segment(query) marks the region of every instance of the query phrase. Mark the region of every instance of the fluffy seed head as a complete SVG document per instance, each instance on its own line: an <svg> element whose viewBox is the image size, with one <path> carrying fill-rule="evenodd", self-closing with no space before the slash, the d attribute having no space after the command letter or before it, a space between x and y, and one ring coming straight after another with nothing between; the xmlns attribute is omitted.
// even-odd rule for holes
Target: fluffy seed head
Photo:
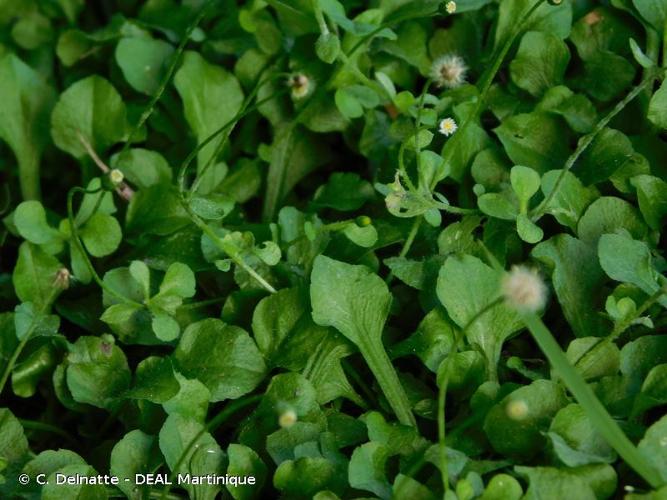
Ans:
<svg viewBox="0 0 667 500"><path fill-rule="evenodd" d="M523 400L513 400L507 404L505 409L506 413L510 419L518 421L523 420L528 416L529 410L527 403Z"/></svg>
<svg viewBox="0 0 667 500"><path fill-rule="evenodd" d="M531 270L524 266L513 266L511 270L504 278L502 284L502 291L507 303L514 309L526 312L535 312L543 308L546 302L547 288L536 270Z"/></svg>
<svg viewBox="0 0 667 500"><path fill-rule="evenodd" d="M447 13L450 14L456 13L457 5L455 1L448 1L446 4L445 8Z"/></svg>
<svg viewBox="0 0 667 500"><path fill-rule="evenodd" d="M296 423L298 419L297 415L294 410L290 409L283 412L279 417L278 421L281 428L288 428L292 426Z"/></svg>
<svg viewBox="0 0 667 500"><path fill-rule="evenodd" d="M465 81L468 68L463 59L459 56L451 54L447 54L438 58L433 62L431 70L431 77L438 87L455 88L466 82Z"/></svg>
<svg viewBox="0 0 667 500"><path fill-rule="evenodd" d="M293 98L297 99L301 99L305 97L310 93L311 89L311 81L309 77L301 73L299 73L294 75L289 79L288 84L292 90L292 94Z"/></svg>
<svg viewBox="0 0 667 500"><path fill-rule="evenodd" d="M455 133L458 128L456 122L453 118L450 117L442 119L439 124L438 129L440 133L446 136L450 136Z"/></svg>

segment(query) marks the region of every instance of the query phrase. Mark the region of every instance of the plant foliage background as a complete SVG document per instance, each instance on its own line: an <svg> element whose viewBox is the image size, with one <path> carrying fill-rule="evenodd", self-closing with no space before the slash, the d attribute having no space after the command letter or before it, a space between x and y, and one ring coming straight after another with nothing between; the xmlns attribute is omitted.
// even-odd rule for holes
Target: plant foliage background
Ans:
<svg viewBox="0 0 667 500"><path fill-rule="evenodd" d="M459 1L215 0L0 0L0 209L3 215L0 285L0 490L1 498L286 498L527 499L664 498L667 493L667 336L663 226L667 212L667 83L663 83L667 43L667 3L663 0L463 0ZM19 473L133 475L137 473L254 475L258 485L133 486L18 484ZM512 265L525 263L537 269L549 287L541 319L502 300L501 285Z"/></svg>

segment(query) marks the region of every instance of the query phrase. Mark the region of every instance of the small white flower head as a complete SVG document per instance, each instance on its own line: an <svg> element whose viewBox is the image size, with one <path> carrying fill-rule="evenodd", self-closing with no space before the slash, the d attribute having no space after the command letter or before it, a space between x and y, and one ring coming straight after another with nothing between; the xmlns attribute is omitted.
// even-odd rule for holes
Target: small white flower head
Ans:
<svg viewBox="0 0 667 500"><path fill-rule="evenodd" d="M109 179L114 186L118 186L119 185L123 182L124 178L124 176L123 172L118 169L112 169L109 173Z"/></svg>
<svg viewBox="0 0 667 500"><path fill-rule="evenodd" d="M459 56L452 54L448 54L435 59L431 68L431 77L438 87L455 88L461 85L465 82L468 68L463 59Z"/></svg>
<svg viewBox="0 0 667 500"><path fill-rule="evenodd" d="M66 290L69 286L70 282L70 271L66 268L61 268L56 273L54 281L53 286L62 290Z"/></svg>
<svg viewBox="0 0 667 500"><path fill-rule="evenodd" d="M443 119L439 122L438 131L442 134L448 137L455 133L459 127L456 122L452 117L448 117Z"/></svg>
<svg viewBox="0 0 667 500"><path fill-rule="evenodd" d="M527 404L524 400L513 400L508 402L505 409L507 415L511 420L519 421L523 420L527 417L529 412L529 408Z"/></svg>
<svg viewBox="0 0 667 500"><path fill-rule="evenodd" d="M547 290L546 286L536 270L531 270L524 266L513 266L509 273L504 278L502 284L502 291L508 305L514 309L526 312L535 312L543 308L546 302L547 294Z"/></svg>
<svg viewBox="0 0 667 500"><path fill-rule="evenodd" d="M302 99L308 95L311 91L312 83L309 77L302 73L297 73L289 78L288 82L288 86L291 87L291 93L293 98L298 100Z"/></svg>
<svg viewBox="0 0 667 500"><path fill-rule="evenodd" d="M278 422L281 428L288 428L294 425L298 421L298 417L294 410L289 409L281 413L279 417Z"/></svg>
<svg viewBox="0 0 667 500"><path fill-rule="evenodd" d="M457 6L456 2L451 0L447 2L445 6L446 12L449 14L453 14L456 12Z"/></svg>

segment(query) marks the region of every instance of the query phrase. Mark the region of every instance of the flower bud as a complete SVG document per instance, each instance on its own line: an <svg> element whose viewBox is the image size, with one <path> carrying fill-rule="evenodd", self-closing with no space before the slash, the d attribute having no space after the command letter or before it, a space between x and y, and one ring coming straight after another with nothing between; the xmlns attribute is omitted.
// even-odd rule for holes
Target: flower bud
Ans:
<svg viewBox="0 0 667 500"><path fill-rule="evenodd" d="M53 286L62 290L65 290L69 288L70 280L70 271L66 268L62 268L57 271L54 279Z"/></svg>
<svg viewBox="0 0 667 500"><path fill-rule="evenodd" d="M298 421L298 417L294 410L290 409L283 412L279 417L278 422L281 428L288 428L294 425Z"/></svg>

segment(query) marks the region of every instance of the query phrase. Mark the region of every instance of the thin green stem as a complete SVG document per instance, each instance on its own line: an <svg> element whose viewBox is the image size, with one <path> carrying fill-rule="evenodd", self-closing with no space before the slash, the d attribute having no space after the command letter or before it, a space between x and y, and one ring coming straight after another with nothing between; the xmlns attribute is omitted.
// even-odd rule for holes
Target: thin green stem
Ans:
<svg viewBox="0 0 667 500"><path fill-rule="evenodd" d="M208 8L215 0L208 0L202 7L193 21L188 27L177 48L173 55L171 63L166 72L158 88L137 123L132 129L121 151L120 156L129 149L136 134L146 122L153 112L158 102L164 93L180 61L186 45L192 34L204 17Z"/></svg>
<svg viewBox="0 0 667 500"><path fill-rule="evenodd" d="M76 193L93 194L99 192L99 189L91 191L86 190L80 187L75 187L69 190L67 197L67 212L71 235L71 241L81 256L89 272L97 284L105 291L112 296L124 303L131 304L139 307L143 307L141 304L130 299L119 293L104 283L96 271L85 250L78 234L77 224L75 223L73 209L73 197Z"/></svg>
<svg viewBox="0 0 667 500"><path fill-rule="evenodd" d="M419 216L414 219L410 230L402 248L399 254L399 257L405 257L409 251L417 235L423 220L423 216ZM393 281L394 275L392 270L385 280L388 285Z"/></svg>
<svg viewBox="0 0 667 500"><path fill-rule="evenodd" d="M50 424L38 421L26 419L18 419L24 429L28 429L47 432L59 435L69 441L70 443L77 444L78 442L73 436L61 428Z"/></svg>
<svg viewBox="0 0 667 500"><path fill-rule="evenodd" d="M19 182L22 196L24 201L31 200L37 200L41 199L40 175L40 157L38 153L34 148L30 148L27 153L23 154L18 157L19 176Z"/></svg>
<svg viewBox="0 0 667 500"><path fill-rule="evenodd" d="M549 330L535 313L521 313L523 320L538 345L547 358L551 365L584 410L594 426L610 446L614 448L630 467L634 469L646 482L654 488L658 488L663 484L660 474L654 467L637 449L627 437L600 402L590 387L568 360Z"/></svg>
<svg viewBox="0 0 667 500"><path fill-rule="evenodd" d="M206 432L213 432L231 416L243 409L253 404L262 399L262 395L249 395L229 403L194 436L183 450L171 471L170 476L170 482L173 482L173 476L179 470L197 442ZM170 491L171 485L167 484L163 490L160 498L166 499Z"/></svg>
<svg viewBox="0 0 667 500"><path fill-rule="evenodd" d="M15 349L12 355L4 369L2 376L0 379L0 394L2 394L6 383L18 359L43 317L50 309L53 303L62 290L62 288L60 288L54 284L46 300L42 305L37 314L33 317L27 330L23 335L23 337Z"/></svg>
<svg viewBox="0 0 667 500"><path fill-rule="evenodd" d="M242 257L238 253L235 247L226 243L223 239L218 236L213 229L194 213L185 199L181 198L181 203L191 219L209 238L218 248L227 254L234 263L243 269L265 289L271 293L275 293L276 289L244 261Z"/></svg>
<svg viewBox="0 0 667 500"><path fill-rule="evenodd" d="M581 155L592 143L597 136L617 114L621 112L630 102L646 88L652 84L661 71L654 71L627 94L625 98L618 103L610 112L597 123L592 132L581 138L575 151L569 156L552 189L539 205L535 208L531 217L532 221L537 221L540 217L544 215L558 192L566 174L574 165Z"/></svg>
<svg viewBox="0 0 667 500"><path fill-rule="evenodd" d="M500 298L489 303L474 315L455 336L453 344L444 361L444 367L442 379L439 384L438 401L438 431L439 461L440 469L445 495L449 489L449 484L448 467L446 451L446 426L445 421L446 399L446 395L448 384L451 374L451 369L453 356L458 352L459 344L464 339L467 332L472 325L483 315L502 302Z"/></svg>

